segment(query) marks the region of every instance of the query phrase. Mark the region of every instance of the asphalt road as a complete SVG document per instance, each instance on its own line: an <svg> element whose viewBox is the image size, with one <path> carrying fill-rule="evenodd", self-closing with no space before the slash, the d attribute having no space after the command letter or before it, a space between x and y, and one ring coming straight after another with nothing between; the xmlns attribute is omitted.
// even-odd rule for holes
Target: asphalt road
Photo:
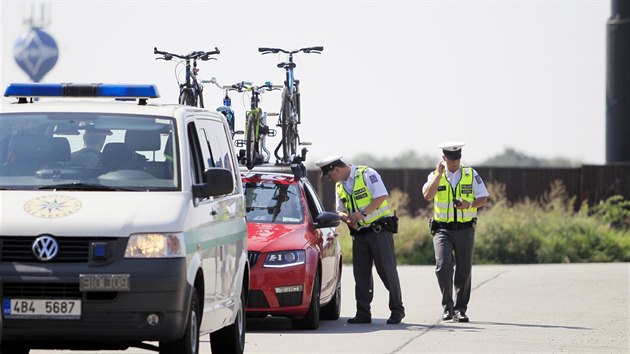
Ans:
<svg viewBox="0 0 630 354"><path fill-rule="evenodd" d="M372 324L347 324L346 319L354 315L354 284L351 267L345 267L342 282L342 318L337 321L323 321L316 331L296 331L291 329L289 321L280 317L247 321L246 353L385 353L389 354L422 353L630 353L629 330L630 263L603 263L597 264L508 265L473 266L473 289L468 312L471 321L467 323L442 322L441 317L440 296L432 266L400 266L399 270L407 316L400 325L388 325L384 322L389 316L386 291L375 273L375 294ZM95 352L31 350L34 354L85 353L114 354L144 354L153 352L132 348L125 351ZM201 354L211 353L208 335L201 338Z"/></svg>

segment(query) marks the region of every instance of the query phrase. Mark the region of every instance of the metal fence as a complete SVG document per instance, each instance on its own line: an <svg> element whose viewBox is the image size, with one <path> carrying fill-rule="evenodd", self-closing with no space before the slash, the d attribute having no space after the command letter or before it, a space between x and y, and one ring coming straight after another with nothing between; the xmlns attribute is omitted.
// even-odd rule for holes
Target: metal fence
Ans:
<svg viewBox="0 0 630 354"><path fill-rule="evenodd" d="M555 181L561 181L564 186L569 197L575 197L578 204L586 200L591 205L614 195L622 195L626 199L630 199L630 164L618 164L614 165L585 165L575 168L488 167L474 167L487 184L501 183L505 185L505 193L508 201L515 202L526 198L533 199L538 199L550 190L551 184ZM418 211L429 207L429 203L422 197L421 190L428 176L432 169L377 169L384 181L389 191L397 189L409 195L408 211L416 215ZM320 178L320 170L308 170L308 177L322 200L326 210L334 211L335 192L334 185L326 178Z"/></svg>

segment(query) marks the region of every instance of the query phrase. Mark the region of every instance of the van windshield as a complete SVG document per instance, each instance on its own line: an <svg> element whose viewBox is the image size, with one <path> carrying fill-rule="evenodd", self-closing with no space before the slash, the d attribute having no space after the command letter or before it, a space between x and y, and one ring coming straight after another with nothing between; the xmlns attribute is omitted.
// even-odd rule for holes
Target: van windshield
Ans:
<svg viewBox="0 0 630 354"><path fill-rule="evenodd" d="M178 175L174 119L154 116L95 113L38 113L14 114L5 113L0 115L0 189L113 190L180 190Z"/></svg>

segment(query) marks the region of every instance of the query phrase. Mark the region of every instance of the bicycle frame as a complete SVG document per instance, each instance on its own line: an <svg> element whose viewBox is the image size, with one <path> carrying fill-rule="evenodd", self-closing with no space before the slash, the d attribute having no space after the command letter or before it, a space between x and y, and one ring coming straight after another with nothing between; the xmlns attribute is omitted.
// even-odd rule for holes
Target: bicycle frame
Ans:
<svg viewBox="0 0 630 354"><path fill-rule="evenodd" d="M297 145L304 145L300 140L297 125L301 123L299 81L295 79L294 72L296 65L293 61L293 55L300 52L321 54L323 50L322 46L303 48L296 50L287 50L279 48L270 48L262 47L258 49L263 55L273 53L285 53L289 55L288 62L281 62L276 66L285 70L285 74L284 91L282 96L281 115L279 125L282 126L282 139L274 151L275 155L279 162L284 163L288 163L301 162L305 160L306 149L303 147L301 156L297 156ZM282 157L278 153L282 147Z"/></svg>
<svg viewBox="0 0 630 354"><path fill-rule="evenodd" d="M271 137L275 136L275 130L269 128L266 123L267 113L262 111L259 106L260 100L260 96L263 92L280 89L284 86L272 85L271 82L267 82L263 85L259 86L255 86L250 82L241 82L231 85L225 86L218 83L215 77L210 80L201 82L207 82L215 84L220 89L225 90L226 95L225 97L229 100L228 92L232 90L239 92L251 91L250 106L246 112L245 131L235 131L234 134L244 134L244 139L235 140L235 146L246 148L239 151L239 159L240 163L246 165L248 169L252 169L254 165L269 161L270 154L265 145L267 135ZM224 99L224 106L219 108L229 107Z"/></svg>
<svg viewBox="0 0 630 354"><path fill-rule="evenodd" d="M192 60L192 70L191 67L191 59L186 57L185 62L185 81L179 85L180 89L179 102L181 104L185 104L193 106L197 106L197 103L199 103L199 107L204 108L202 92L203 87L198 84L196 74L198 72L196 60ZM188 92L190 94L184 94L184 92Z"/></svg>
<svg viewBox="0 0 630 354"><path fill-rule="evenodd" d="M215 50L207 52L203 51L195 51L185 55L183 55L160 51L154 46L154 54L161 55L161 57L155 58L169 61L175 58L182 59L185 63L185 79L183 83L179 84L179 103L194 106L204 107L203 98L203 86L198 83L197 76L198 71L197 64L197 60L207 61L212 59L216 60L216 58L211 58L210 55L218 54L220 53L219 49L215 47Z"/></svg>
<svg viewBox="0 0 630 354"><path fill-rule="evenodd" d="M223 105L216 108L217 111L222 113L225 116L231 131L232 139L236 133L235 128L235 117L233 109L230 107L232 106L231 99L229 95L229 91L238 91L234 86L235 85L227 86L220 85L215 77L213 77L209 80L201 80L202 84L210 83L215 85L220 89L224 91Z"/></svg>
<svg viewBox="0 0 630 354"><path fill-rule="evenodd" d="M270 82L266 82L263 86L256 86L248 85L247 90L252 92L250 103L250 110L246 112L245 139L245 157L244 161L248 169L252 169L254 165L269 162L270 155L265 145L266 140L266 136L275 137L275 130L269 128L266 123L266 115L259 106L260 100L260 96L263 92L281 88L283 86L273 86Z"/></svg>

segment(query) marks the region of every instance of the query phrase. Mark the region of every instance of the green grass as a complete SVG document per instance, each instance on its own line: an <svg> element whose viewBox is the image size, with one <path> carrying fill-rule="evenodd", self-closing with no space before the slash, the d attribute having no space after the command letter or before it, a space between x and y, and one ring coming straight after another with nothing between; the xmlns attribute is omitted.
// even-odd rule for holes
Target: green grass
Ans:
<svg viewBox="0 0 630 354"><path fill-rule="evenodd" d="M538 200L526 200L511 204L504 198L504 185L492 185L488 187L492 198L488 205L480 209L475 238L475 264L567 263L588 262L630 262L630 203L619 196L614 196L592 207L585 204L575 207L575 198L567 197L563 186L555 181L550 187L550 191ZM399 231L395 236L395 246L398 264L434 265L433 244L428 225L431 210L421 211L422 216L410 216L405 208L409 197L398 191L392 191L389 202L397 212L399 219ZM339 229L344 261L350 264L352 259L352 240L346 226L341 225Z"/></svg>

